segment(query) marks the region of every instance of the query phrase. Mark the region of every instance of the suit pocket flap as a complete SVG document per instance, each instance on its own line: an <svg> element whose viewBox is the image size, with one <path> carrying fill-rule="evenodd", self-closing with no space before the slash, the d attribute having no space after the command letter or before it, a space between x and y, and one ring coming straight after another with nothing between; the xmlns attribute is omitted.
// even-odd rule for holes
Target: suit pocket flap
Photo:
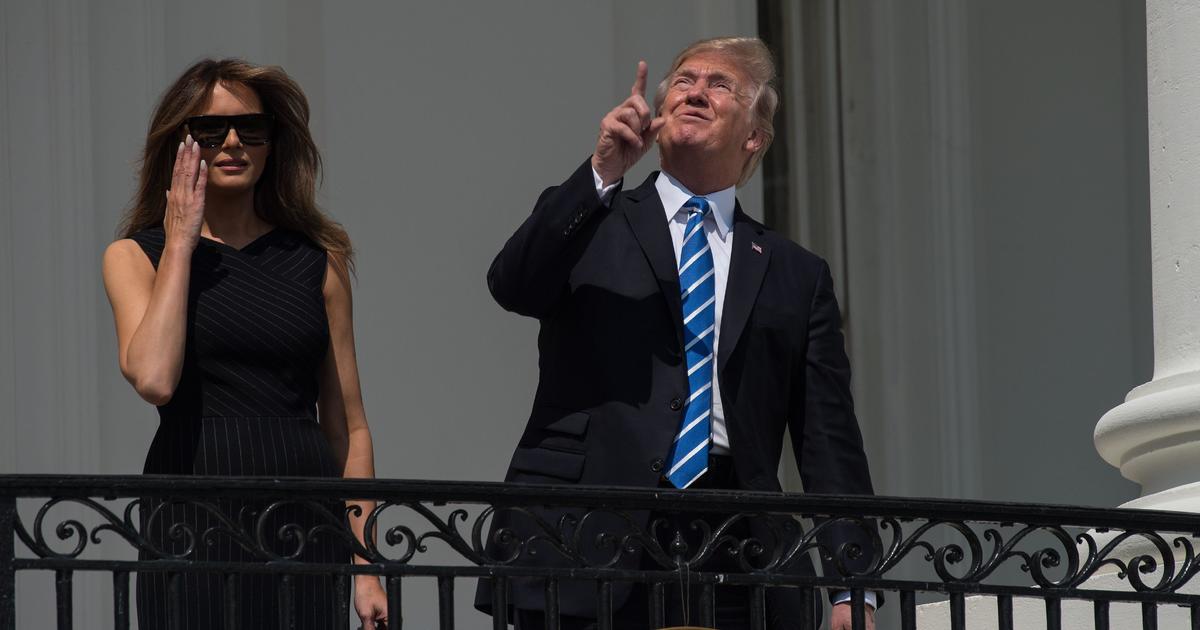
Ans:
<svg viewBox="0 0 1200 630"><path fill-rule="evenodd" d="M512 462L512 469L563 479L567 481L576 481L580 478L585 460L585 455L581 453L575 453L539 448L518 448L514 454Z"/></svg>
<svg viewBox="0 0 1200 630"><path fill-rule="evenodd" d="M579 436L583 436L586 432L589 420L589 414L585 412L575 412L566 415L548 424L543 428L546 430Z"/></svg>

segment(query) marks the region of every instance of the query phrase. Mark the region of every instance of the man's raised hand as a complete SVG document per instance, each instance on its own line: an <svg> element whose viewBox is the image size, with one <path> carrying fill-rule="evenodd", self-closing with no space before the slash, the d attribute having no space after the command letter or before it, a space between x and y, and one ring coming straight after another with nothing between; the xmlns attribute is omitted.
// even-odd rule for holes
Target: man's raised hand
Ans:
<svg viewBox="0 0 1200 630"><path fill-rule="evenodd" d="M663 117L655 117L645 98L647 67L645 61L639 61L636 78L629 97L606 115L601 121L599 136L591 164L606 186L618 181L651 147L658 132L664 124Z"/></svg>

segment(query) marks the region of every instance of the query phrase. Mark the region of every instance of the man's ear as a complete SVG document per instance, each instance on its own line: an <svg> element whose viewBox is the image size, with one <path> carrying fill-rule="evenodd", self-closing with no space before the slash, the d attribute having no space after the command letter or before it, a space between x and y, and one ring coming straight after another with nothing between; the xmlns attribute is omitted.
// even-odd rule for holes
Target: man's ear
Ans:
<svg viewBox="0 0 1200 630"><path fill-rule="evenodd" d="M765 139L765 135L761 129L756 127L752 132L745 142L744 147L749 153L756 153L762 148Z"/></svg>

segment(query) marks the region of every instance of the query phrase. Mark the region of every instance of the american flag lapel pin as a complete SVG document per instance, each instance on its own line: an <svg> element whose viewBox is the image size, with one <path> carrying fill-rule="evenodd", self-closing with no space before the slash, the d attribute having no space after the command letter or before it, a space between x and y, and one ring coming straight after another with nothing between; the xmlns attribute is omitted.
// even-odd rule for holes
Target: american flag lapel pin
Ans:
<svg viewBox="0 0 1200 630"><path fill-rule="evenodd" d="M759 244L755 242L751 242L751 247L756 253L760 254L764 253L762 248Z"/></svg>

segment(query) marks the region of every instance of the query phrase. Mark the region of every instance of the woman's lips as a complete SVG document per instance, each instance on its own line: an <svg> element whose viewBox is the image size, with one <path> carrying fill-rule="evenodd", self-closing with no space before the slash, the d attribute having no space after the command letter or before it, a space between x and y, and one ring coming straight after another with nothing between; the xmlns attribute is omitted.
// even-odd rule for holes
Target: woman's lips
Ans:
<svg viewBox="0 0 1200 630"><path fill-rule="evenodd" d="M216 167L223 172L230 173L245 171L248 165L246 162L234 161L222 161L215 164Z"/></svg>

